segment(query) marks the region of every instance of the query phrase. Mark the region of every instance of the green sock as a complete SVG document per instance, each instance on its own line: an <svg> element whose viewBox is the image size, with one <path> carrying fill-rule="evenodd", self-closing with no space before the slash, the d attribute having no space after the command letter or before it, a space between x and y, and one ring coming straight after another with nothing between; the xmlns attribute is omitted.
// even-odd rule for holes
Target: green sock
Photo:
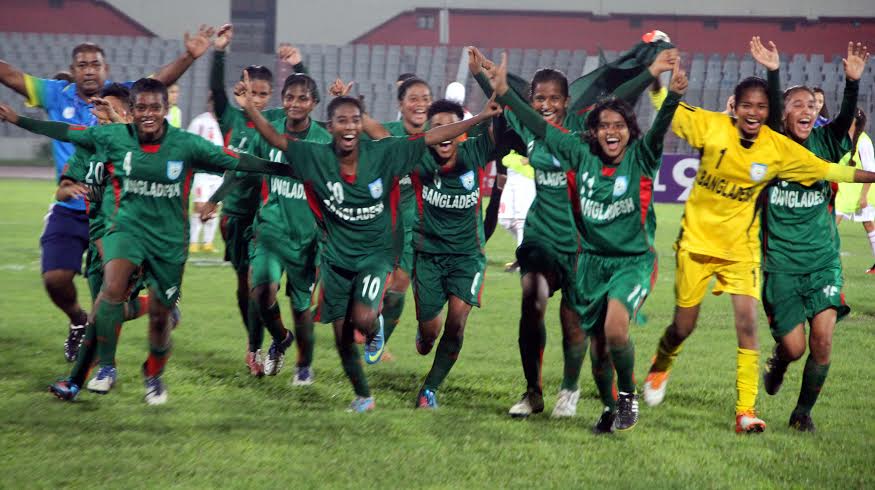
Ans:
<svg viewBox="0 0 875 490"><path fill-rule="evenodd" d="M124 320L124 315L125 303L113 303L102 298L98 303L95 316L95 331L97 343L97 353L98 361L101 366L115 366L115 356L118 342L117 341L118 333Z"/></svg>
<svg viewBox="0 0 875 490"><path fill-rule="evenodd" d="M299 323L295 322L295 333L297 341L298 358L297 363L298 367L310 366L312 364L315 341L314 327L312 319L308 316L306 321Z"/></svg>
<svg viewBox="0 0 875 490"><path fill-rule="evenodd" d="M139 296L127 302L125 314L125 321L136 319L148 313L149 300L149 296Z"/></svg>
<svg viewBox="0 0 875 490"><path fill-rule="evenodd" d="M793 412L797 414L809 414L815 404L827 377L830 366L830 362L824 365L817 364L811 354L809 354L804 367L802 382L799 396L796 407Z"/></svg>
<svg viewBox="0 0 875 490"><path fill-rule="evenodd" d="M254 352L262 348L264 336L264 323L261 318L259 309L257 304L254 300L250 300L248 305L246 326L248 339L249 351Z"/></svg>
<svg viewBox="0 0 875 490"><path fill-rule="evenodd" d="M266 328L275 342L279 343L287 338L288 331L285 327L282 321L280 307L276 301L272 305L266 308L260 307L260 315Z"/></svg>
<svg viewBox="0 0 875 490"><path fill-rule="evenodd" d="M371 396L367 380L365 374L357 345L354 343L345 343L338 349L341 360L341 363L344 371L353 386L355 394L362 397L369 397Z"/></svg>
<svg viewBox="0 0 875 490"><path fill-rule="evenodd" d="M463 336L449 336L444 334L439 341L431 369L427 375L424 384L425 388L433 391L437 390L452 368L456 361L461 350L463 342Z"/></svg>
<svg viewBox="0 0 875 490"><path fill-rule="evenodd" d="M96 329L92 324L87 324L84 339L78 353L70 376L72 380L77 386L82 387L88 374L92 367L96 354Z"/></svg>
<svg viewBox="0 0 875 490"><path fill-rule="evenodd" d="M610 357L606 355L601 356L591 349L590 353L592 369L592 374L602 403L612 411L616 411L616 399L613 392L614 372Z"/></svg>
<svg viewBox="0 0 875 490"><path fill-rule="evenodd" d="M617 387L620 392L627 393L635 393L634 367L635 355L634 344L630 338L624 346L614 346L610 347L610 356L617 375Z"/></svg>
<svg viewBox="0 0 875 490"><path fill-rule="evenodd" d="M578 383L583 362L587 348L588 341L586 337L583 337L583 341L578 343L572 343L563 337L563 348L564 368L561 389L575 391L579 389Z"/></svg>
<svg viewBox="0 0 875 490"><path fill-rule="evenodd" d="M541 374L541 363L544 349L546 342L546 330L543 321L539 322L536 328L529 328L524 326L521 319L519 330L519 337L518 341L524 374L527 382L527 390L542 393Z"/></svg>
<svg viewBox="0 0 875 490"><path fill-rule="evenodd" d="M390 291L386 292L382 307L382 313L384 320L384 335L385 341L388 341L399 322L404 306L406 294L405 292Z"/></svg>

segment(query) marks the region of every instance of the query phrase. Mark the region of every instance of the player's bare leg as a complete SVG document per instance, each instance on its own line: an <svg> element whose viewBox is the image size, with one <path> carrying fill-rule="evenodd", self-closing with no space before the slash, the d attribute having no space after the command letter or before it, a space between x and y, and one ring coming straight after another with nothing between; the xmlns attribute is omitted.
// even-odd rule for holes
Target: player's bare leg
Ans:
<svg viewBox="0 0 875 490"><path fill-rule="evenodd" d="M73 279L76 273L70 270L57 269L46 271L42 276L45 289L53 303L68 317L70 326L67 339L65 343L65 357L69 363L75 360L80 345L84 337L87 320L87 314L78 303L77 292Z"/></svg>
<svg viewBox="0 0 875 490"><path fill-rule="evenodd" d="M522 364L527 386L526 390L519 402L512 406L508 413L513 417L526 417L534 413L539 413L544 410L543 391L541 381L541 366L543 351L546 341L546 334L544 320L549 295L550 287L547 276L541 273L531 272L521 276L522 295L521 316L519 326L519 336L518 340Z"/></svg>

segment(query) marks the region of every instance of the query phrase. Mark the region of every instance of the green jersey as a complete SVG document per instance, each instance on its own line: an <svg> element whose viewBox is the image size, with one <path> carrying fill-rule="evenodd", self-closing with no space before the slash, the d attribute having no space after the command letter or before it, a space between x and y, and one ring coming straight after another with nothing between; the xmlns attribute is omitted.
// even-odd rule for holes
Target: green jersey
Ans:
<svg viewBox="0 0 875 490"><path fill-rule="evenodd" d="M110 203L111 224L105 234L124 231L140 237L145 248L159 253L170 263L183 263L187 255L189 236L187 213L189 192L194 169L217 171L238 168L238 158L197 135L173 127L164 122L165 132L161 140L153 144L140 144L134 124L116 124L86 128L72 125L66 132L65 138L77 145L103 155L114 202Z"/></svg>
<svg viewBox="0 0 875 490"><path fill-rule="evenodd" d="M448 169L442 167L436 172L418 167L411 175L416 197L417 224L414 230L414 243L417 251L433 254L482 254L485 240L481 208L481 195L480 182L488 157L494 146L488 133L481 136L470 138L458 145L455 165ZM429 150L422 158L428 162L426 168L431 169L439 165Z"/></svg>
<svg viewBox="0 0 875 490"><path fill-rule="evenodd" d="M104 160L92 152L81 147L76 147L75 151L65 165L61 178L81 183L88 187L88 193L85 200L87 214L89 221L89 240L93 242L103 236L106 228L106 217L102 209L102 205L107 187L108 177Z"/></svg>
<svg viewBox="0 0 875 490"><path fill-rule="evenodd" d="M524 126L512 111L505 111L505 117L509 125L520 137L525 144L530 165L534 168L536 194L526 216L523 243L533 242L548 243L558 251L566 253L577 253L580 249L580 239L575 227L570 198L569 175L562 168L562 162L548 150L544 141ZM568 114L562 126L573 131L583 129L584 118L577 114Z"/></svg>
<svg viewBox="0 0 875 490"><path fill-rule="evenodd" d="M840 241L835 221L833 205L834 189L829 182L821 181L807 187L795 182L779 180L770 184L760 197L763 210L761 217L761 244L764 257L763 266L765 271L798 274L809 273L828 268L840 267ZM801 145L825 161L838 162L851 146L847 133L853 119L859 91L859 81L846 80L841 108L837 118L827 125L815 128ZM774 104L782 101L778 71L769 71L769 98ZM774 129L776 122L769 122Z"/></svg>
<svg viewBox="0 0 875 490"><path fill-rule="evenodd" d="M404 225L409 228L414 226L416 214L415 194L410 175L403 175L399 181L401 204L401 210L405 221ZM407 131L402 121L393 121L382 124L392 136L401 137L407 137L412 135Z"/></svg>
<svg viewBox="0 0 875 490"><path fill-rule="evenodd" d="M220 128L223 134L225 147L235 152L246 152L258 133L244 111L230 105L224 87L224 52L215 51L210 79L210 87L213 94L214 108ZM224 198L222 202L222 212L233 216L253 216L262 203L262 177L246 174ZM274 108L261 112L269 122L286 117L285 110L281 108Z"/></svg>
<svg viewBox="0 0 875 490"><path fill-rule="evenodd" d="M422 135L408 138L390 137L377 141L359 140L357 175L343 175L332 143L325 144L294 140L289 141L285 156L291 165L292 176L302 181L311 210L327 234L325 259L329 264L349 270L359 270L363 264L394 263L400 249L399 203L400 199L399 178L409 174L417 163L424 164L421 160L426 148ZM241 161L256 158L241 154Z"/></svg>
<svg viewBox="0 0 875 490"><path fill-rule="evenodd" d="M610 256L642 255L653 247L656 224L656 218L653 207L653 181L661 164L663 141L681 96L671 93L665 100L650 129L642 138L630 142L626 149L622 160L617 164L605 163L577 133L571 133L550 125L546 127L547 134L544 140L547 149L557 157L563 169L569 172L570 187L577 198L572 205L583 251L592 254Z"/></svg>
<svg viewBox="0 0 875 490"><path fill-rule="evenodd" d="M255 217L254 225L256 232L263 227L270 227L289 239L289 246L308 245L317 235L317 225L306 198L304 184L301 180L289 177L273 175L268 178L268 198ZM303 133L293 133L286 129L286 118L271 122L277 132L305 141L320 143L331 143L332 136L321 126L313 121ZM281 163L288 163L283 152L273 147L258 135L253 142L251 152L254 156ZM307 165L307 161L300 164Z"/></svg>
<svg viewBox="0 0 875 490"><path fill-rule="evenodd" d="M764 259L763 266L767 272L808 273L832 267L840 267L840 242L832 204L833 192L832 183L825 181L820 181L811 186L804 186L795 182L780 180L771 184L763 194L764 208L762 219L762 243ZM829 124L814 129L802 146L821 158L833 162L839 161L850 148L850 139L844 134L835 134Z"/></svg>

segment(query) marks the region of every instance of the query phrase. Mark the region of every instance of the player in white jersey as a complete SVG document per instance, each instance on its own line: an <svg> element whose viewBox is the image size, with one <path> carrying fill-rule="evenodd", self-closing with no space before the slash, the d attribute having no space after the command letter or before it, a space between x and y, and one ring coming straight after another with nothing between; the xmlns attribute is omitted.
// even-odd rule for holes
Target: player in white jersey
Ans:
<svg viewBox="0 0 875 490"><path fill-rule="evenodd" d="M526 216L535 196L534 170L528 164L527 158L513 151L503 158L502 163L507 169L507 177L501 197L498 215L498 223L515 237L517 247L521 244L523 239L523 230ZM506 265L506 272L518 272L520 268L516 260Z"/></svg>
<svg viewBox="0 0 875 490"><path fill-rule="evenodd" d="M222 175L199 172L193 178L193 190L194 212L190 214L190 252L211 252L215 250L213 243L218 225L218 220L215 216L204 222L200 218L200 210L222 183ZM210 93L207 103L208 111L196 116L188 126L188 132L195 133L219 146L225 146L220 127L213 112L212 96Z"/></svg>

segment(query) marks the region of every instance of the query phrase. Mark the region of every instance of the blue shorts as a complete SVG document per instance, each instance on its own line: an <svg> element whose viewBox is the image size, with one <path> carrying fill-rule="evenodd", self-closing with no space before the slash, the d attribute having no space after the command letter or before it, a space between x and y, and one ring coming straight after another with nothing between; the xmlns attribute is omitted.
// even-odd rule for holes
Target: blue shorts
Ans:
<svg viewBox="0 0 875 490"><path fill-rule="evenodd" d="M54 270L68 270L81 273L83 253L87 250L89 242L88 225L88 218L86 212L74 210L62 206L54 205L47 217L44 231L40 239L40 243L42 251L41 260L42 273Z"/></svg>

